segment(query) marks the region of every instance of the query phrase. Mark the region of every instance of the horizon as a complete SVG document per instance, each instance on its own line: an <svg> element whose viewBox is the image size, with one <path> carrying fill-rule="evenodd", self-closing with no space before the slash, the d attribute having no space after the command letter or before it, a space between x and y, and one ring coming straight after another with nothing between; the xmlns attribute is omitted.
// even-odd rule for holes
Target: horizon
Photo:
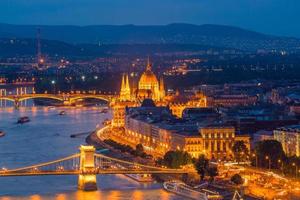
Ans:
<svg viewBox="0 0 300 200"><path fill-rule="evenodd" d="M162 2L158 0L149 1L143 0L116 0L112 1L102 0L79 0L75 1L67 0L62 1L56 0L45 0L41 1L35 0L4 0L0 2L0 21L4 23L25 25L30 24L59 25L71 25L84 26L101 24L116 25L128 24L143 25L162 25L176 23L199 24L216 24L232 26L267 34L283 36L287 36L300 37L300 27L297 25L299 16L298 11L300 7L300 2L295 0L284 1L276 0L242 0L244 1L236 0L223 1L215 0L203 0L199 1L193 0L187 0L183 2L180 0L166 0Z"/></svg>
<svg viewBox="0 0 300 200"><path fill-rule="evenodd" d="M207 26L205 25L220 26L234 28L240 29L246 31L255 32L255 33L267 35L272 36L282 37L295 38L300 39L300 36L295 36L281 35L270 33L261 32L256 30L246 28L238 26L223 24L212 24L208 23L198 24L189 23L181 22L176 22L164 24L89 24L85 25L67 24L21 24L11 23L1 22L0 20L0 24L4 25L21 26L45 26L52 27L50 26L57 27L69 26L78 27L84 27L103 26L120 26L118 27L127 26L135 26L140 27L155 26L159 27L174 25L181 25L200 26Z"/></svg>

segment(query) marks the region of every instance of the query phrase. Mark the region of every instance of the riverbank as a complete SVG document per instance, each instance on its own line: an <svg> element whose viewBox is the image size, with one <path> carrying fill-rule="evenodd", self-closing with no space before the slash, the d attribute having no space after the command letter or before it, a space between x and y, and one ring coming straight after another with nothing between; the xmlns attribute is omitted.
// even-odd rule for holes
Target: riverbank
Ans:
<svg viewBox="0 0 300 200"><path fill-rule="evenodd" d="M89 135L86 139L86 143L90 145L92 145L98 150L105 149L109 149L109 151L105 154L107 155L116 158L128 161L135 162L147 165L155 166L155 162L154 158L150 159L143 158L139 156L133 155L127 152L123 152L117 149L116 149L103 141L103 140L99 138L99 132L97 135L97 131L95 131ZM188 184L190 184L192 179L196 176L198 175L196 174L190 175L170 174L156 174L151 176L157 181L162 183L162 182L174 180L179 180L183 181ZM104 128L101 130L102 136L106 134L102 132Z"/></svg>
<svg viewBox="0 0 300 200"><path fill-rule="evenodd" d="M98 150L104 149L108 149L109 151L105 154L111 157L128 161L135 162L143 164L153 164L153 161L134 156L126 152L121 152L120 150L116 149L102 141L98 136L96 131L94 131L86 137L86 143L93 146Z"/></svg>
<svg viewBox="0 0 300 200"><path fill-rule="evenodd" d="M86 132L71 134L70 137L73 138L74 138L82 136L91 134L93 131L88 131L90 132Z"/></svg>
<svg viewBox="0 0 300 200"><path fill-rule="evenodd" d="M111 134L110 135L110 131L109 127L106 127L95 131L89 135L86 139L87 144L95 146L96 149L109 149L110 151L108 152L109 156L125 160L151 165L155 165L154 159L150 164L149 160L138 157L127 152L123 152L104 142L104 140L107 140ZM197 174L189 175L159 174L155 174L157 175L153 175L153 178L160 183L168 181L179 180L183 181L186 184L191 186L191 188L199 184L199 180L195 182L195 179L198 175ZM227 197L232 197L234 192L234 190L226 189L222 189L222 190L212 187L212 185L208 185L210 186L206 189L213 191L217 191L221 194ZM245 197L245 199L256 199L249 197ZM195 190L195 192L200 192L197 190ZM194 180L192 183L190 180Z"/></svg>

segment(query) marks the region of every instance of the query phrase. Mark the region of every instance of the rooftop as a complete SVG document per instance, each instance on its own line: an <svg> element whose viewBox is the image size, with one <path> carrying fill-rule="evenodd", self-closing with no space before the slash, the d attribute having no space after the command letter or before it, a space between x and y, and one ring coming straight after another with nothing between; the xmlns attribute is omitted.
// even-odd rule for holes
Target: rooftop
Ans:
<svg viewBox="0 0 300 200"><path fill-rule="evenodd" d="M300 125L298 124L296 125L291 125L278 128L275 130L289 131L296 132L300 132Z"/></svg>

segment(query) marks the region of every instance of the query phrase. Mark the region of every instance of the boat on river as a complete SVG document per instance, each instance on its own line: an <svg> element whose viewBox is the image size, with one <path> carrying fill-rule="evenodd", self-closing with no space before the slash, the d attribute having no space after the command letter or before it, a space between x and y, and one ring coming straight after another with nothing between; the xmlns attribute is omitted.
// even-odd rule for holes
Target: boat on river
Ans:
<svg viewBox="0 0 300 200"><path fill-rule="evenodd" d="M106 108L105 108L101 110L100 113L105 113L103 114L108 113L108 109Z"/></svg>
<svg viewBox="0 0 300 200"><path fill-rule="evenodd" d="M5 136L5 132L1 130L0 131L0 137L1 137Z"/></svg>
<svg viewBox="0 0 300 200"><path fill-rule="evenodd" d="M180 181L175 180L173 181L168 181L163 183L163 186L166 191L185 197L190 199L201 200L222 200L223 198L219 193L207 190L199 190L201 191L196 190L191 187Z"/></svg>
<svg viewBox="0 0 300 200"><path fill-rule="evenodd" d="M30 122L30 121L29 117L25 116L26 117L20 117L17 122L18 124L22 124Z"/></svg>
<svg viewBox="0 0 300 200"><path fill-rule="evenodd" d="M153 182L153 179L151 174L125 174L126 176L136 181L141 182L145 182L143 183L149 182Z"/></svg>
<svg viewBox="0 0 300 200"><path fill-rule="evenodd" d="M61 111L60 113L59 111L59 115L61 115L61 116L66 114L66 112L65 111Z"/></svg>

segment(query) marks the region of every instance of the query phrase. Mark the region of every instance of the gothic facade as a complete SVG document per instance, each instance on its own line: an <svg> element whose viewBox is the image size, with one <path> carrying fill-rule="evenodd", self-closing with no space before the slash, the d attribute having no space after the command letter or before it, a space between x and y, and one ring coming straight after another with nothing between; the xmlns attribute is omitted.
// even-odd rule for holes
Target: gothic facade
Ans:
<svg viewBox="0 0 300 200"><path fill-rule="evenodd" d="M200 107L207 107L207 103L206 96L202 94L196 94L192 96L188 97L179 94L177 91L176 94L170 95L166 95L165 87L163 77L157 78L157 77L152 70L152 66L148 58L146 69L142 74L139 80L136 88L133 88L128 75L124 74L122 78L120 93L119 97L116 101L112 103L113 113L113 125L117 127L124 127L125 111L125 107L130 107L139 106L141 102L145 99L152 99L157 105L162 106L169 106L172 112L172 114L180 118L185 108Z"/></svg>

